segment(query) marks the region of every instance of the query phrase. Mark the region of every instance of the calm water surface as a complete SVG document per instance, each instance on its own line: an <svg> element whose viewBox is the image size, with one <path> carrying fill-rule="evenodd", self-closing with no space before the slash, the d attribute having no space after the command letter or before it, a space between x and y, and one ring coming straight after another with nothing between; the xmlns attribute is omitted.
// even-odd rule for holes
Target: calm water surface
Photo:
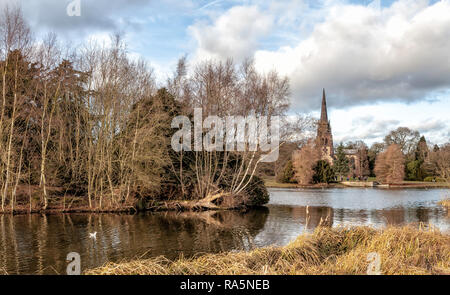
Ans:
<svg viewBox="0 0 450 295"><path fill-rule="evenodd" d="M271 201L267 207L247 212L207 212L195 214L183 213L152 213L133 215L97 214L79 214L0 216L0 273L5 272L12 274L64 274L67 265L66 256L69 252L78 252L81 256L82 269L98 266L107 261L118 261L140 257L150 257L162 255L172 259L181 255L190 256L202 253L236 250L243 250L270 245L284 245L305 231L312 231L319 223L321 218L330 220L333 226L348 225L369 225L377 227L415 223L431 224L446 232L450 232L450 214L436 202L449 197L449 189L433 189L381 190L369 188L353 188L346 189L270 189ZM89 239L89 232L98 231L97 240ZM310 218L306 227L306 206L309 206Z"/></svg>

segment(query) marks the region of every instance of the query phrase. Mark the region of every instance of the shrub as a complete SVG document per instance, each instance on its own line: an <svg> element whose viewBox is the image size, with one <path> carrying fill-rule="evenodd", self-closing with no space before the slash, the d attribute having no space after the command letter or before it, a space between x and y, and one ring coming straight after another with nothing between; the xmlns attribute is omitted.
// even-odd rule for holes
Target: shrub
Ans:
<svg viewBox="0 0 450 295"><path fill-rule="evenodd" d="M268 191L264 184L264 182L261 178L257 176L253 176L250 183L249 184L246 188L245 191L248 195L250 199L249 202L250 202L249 206L261 206L268 203L270 199L270 196Z"/></svg>
<svg viewBox="0 0 450 295"><path fill-rule="evenodd" d="M313 179L314 183L329 183L333 181L334 179L334 171L330 164L327 161L323 160L319 160L313 169L314 170L314 174Z"/></svg>
<svg viewBox="0 0 450 295"><path fill-rule="evenodd" d="M429 176L425 178L424 181L427 182L434 182L432 181L439 182L446 182L446 180L442 178L438 177Z"/></svg>
<svg viewBox="0 0 450 295"><path fill-rule="evenodd" d="M277 176L277 181L280 183L294 183L296 182L294 178L294 171L293 167L292 160L289 160L284 167Z"/></svg>

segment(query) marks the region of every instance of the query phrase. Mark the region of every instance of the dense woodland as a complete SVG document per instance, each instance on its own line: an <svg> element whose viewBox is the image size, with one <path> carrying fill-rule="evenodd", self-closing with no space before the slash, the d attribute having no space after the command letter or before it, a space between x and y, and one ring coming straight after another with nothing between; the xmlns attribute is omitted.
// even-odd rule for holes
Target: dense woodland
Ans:
<svg viewBox="0 0 450 295"><path fill-rule="evenodd" d="M289 81L274 71L266 74L257 73L251 60L238 64L231 61L205 61L189 68L185 58L181 58L173 75L164 85L157 85L153 71L145 61L131 59L120 35L111 36L111 45L88 43L72 48L60 43L53 33L40 40L35 38L18 8L6 8L0 16L0 85L1 89L0 130L0 163L1 211L19 208L32 211L60 207L65 210L78 205L94 210L111 210L116 208L152 206L155 201L180 200L200 200L219 194L226 193L233 197L238 196L239 204L256 205L267 202L268 194L262 182L255 174L258 163L254 152L175 152L171 147L171 137L175 131L171 126L172 119L178 115L192 116L193 108L202 108L203 116L214 115L221 116L254 114L268 116L283 115L289 107ZM229 206L234 206L233 199L228 198Z"/></svg>

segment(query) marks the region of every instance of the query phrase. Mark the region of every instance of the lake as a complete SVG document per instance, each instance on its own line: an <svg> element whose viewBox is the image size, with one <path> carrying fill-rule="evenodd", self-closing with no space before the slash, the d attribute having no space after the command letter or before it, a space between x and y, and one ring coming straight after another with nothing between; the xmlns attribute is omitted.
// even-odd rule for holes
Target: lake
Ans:
<svg viewBox="0 0 450 295"><path fill-rule="evenodd" d="M434 225L442 231L450 233L450 214L436 203L449 196L449 189L409 189L389 190L369 188L337 188L333 189L270 189L271 200L267 207L243 212L228 211L224 212L182 213L169 212L159 213L145 213L133 215L103 214L0 215L0 273L5 272L11 274L65 274L67 264L66 257L69 252L78 252L81 256L81 269L99 266L108 261L116 262L141 257L145 258L163 255L171 259L182 256L189 257L197 254L244 250L271 245L284 245L305 231L311 232L323 219L335 226L367 225L378 227L389 225L417 224L421 223ZM97 232L97 238L93 239L88 235L93 232ZM309 213L307 218L307 205Z"/></svg>

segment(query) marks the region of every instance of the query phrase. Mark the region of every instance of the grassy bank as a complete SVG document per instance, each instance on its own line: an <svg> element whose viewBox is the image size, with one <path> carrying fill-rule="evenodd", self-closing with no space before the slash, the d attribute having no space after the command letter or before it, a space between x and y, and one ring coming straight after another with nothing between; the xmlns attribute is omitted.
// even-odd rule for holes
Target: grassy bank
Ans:
<svg viewBox="0 0 450 295"><path fill-rule="evenodd" d="M401 183L395 184L391 184L390 187L397 188L450 188L450 183L446 182L432 182L414 181L404 181Z"/></svg>
<svg viewBox="0 0 450 295"><path fill-rule="evenodd" d="M298 184L294 183L280 183L276 181L277 180L270 178L271 179L267 178L268 179L264 179L264 183L267 188L295 188L299 187Z"/></svg>
<svg viewBox="0 0 450 295"><path fill-rule="evenodd" d="M257 249L247 252L235 252L215 254L208 254L189 259L181 258L175 261L171 261L163 257L119 263L109 263L101 267L86 271L85 274L106 275L127 275L131 274L150 275L159 275L182 274L188 275L207 274L217 275L256 274L366 274L368 266L367 253L376 252L381 256L381 272L386 275L401 274L450 274L450 237L435 230L419 230L412 227L406 227L400 228L390 227L383 230L377 230L366 227L342 228L334 228L318 227L313 234L306 234L302 235L285 247L269 247Z"/></svg>
<svg viewBox="0 0 450 295"><path fill-rule="evenodd" d="M339 183L328 183L330 184L323 183L306 185L302 185L295 183L282 183L278 182L273 178L265 178L264 181L264 185L268 188L323 188L323 187L327 188L331 188L338 187L342 188L347 187Z"/></svg>
<svg viewBox="0 0 450 295"><path fill-rule="evenodd" d="M281 183L277 182L274 178L264 178L264 183L267 188L318 188L327 187L331 188L335 187L344 188L349 187L340 183L321 184L301 185L294 183ZM404 181L401 183L390 184L388 188L450 188L450 183L442 182L433 182L411 181ZM370 179L367 181L375 181L375 179Z"/></svg>

